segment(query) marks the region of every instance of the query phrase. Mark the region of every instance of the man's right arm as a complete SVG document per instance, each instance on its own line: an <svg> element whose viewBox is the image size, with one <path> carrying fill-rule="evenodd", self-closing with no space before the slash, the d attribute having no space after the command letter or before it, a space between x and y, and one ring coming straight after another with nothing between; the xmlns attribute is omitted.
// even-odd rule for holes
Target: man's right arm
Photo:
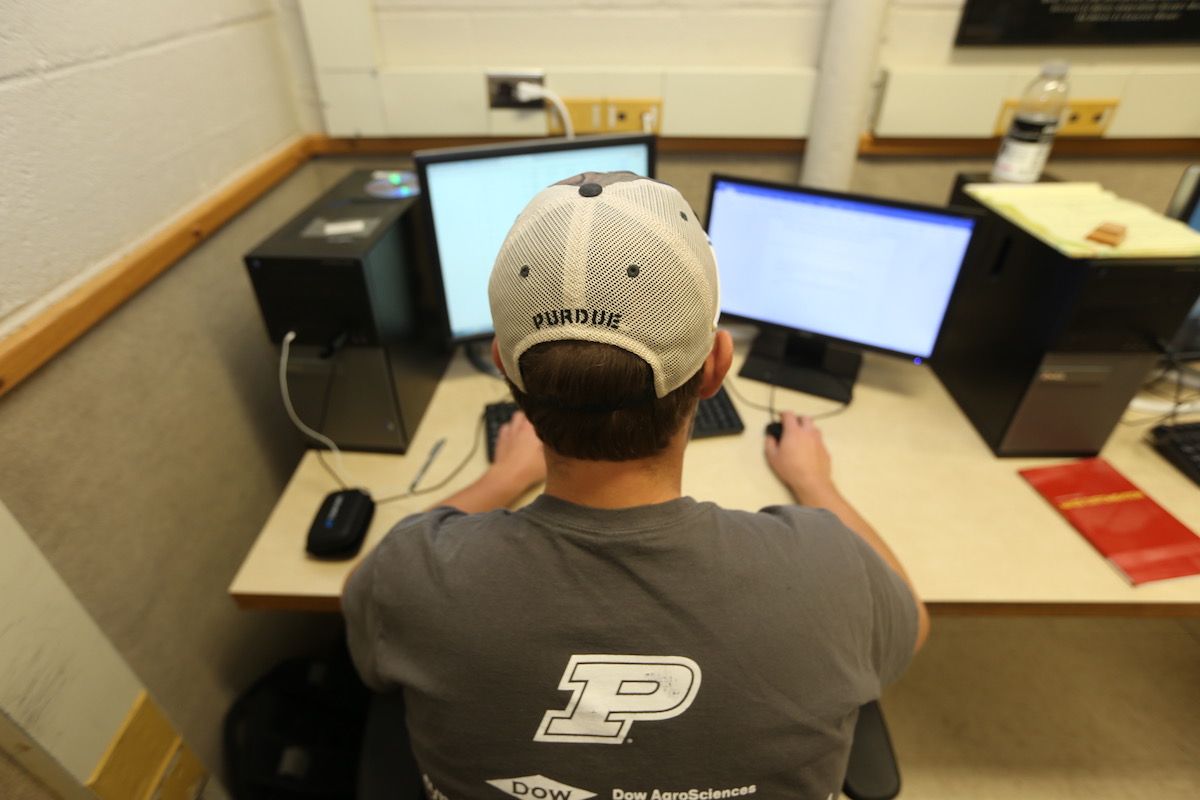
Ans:
<svg viewBox="0 0 1200 800"><path fill-rule="evenodd" d="M810 507L826 509L833 513L848 527L860 536L907 584L917 604L919 624L915 648L919 650L928 635L929 625L928 613L909 577L896 556L873 528L841 494L833 481L831 459L820 432L811 418L798 416L785 410L781 415L783 431L778 441L772 436L766 436L765 451L767 460L775 473L789 489L799 504Z"/></svg>

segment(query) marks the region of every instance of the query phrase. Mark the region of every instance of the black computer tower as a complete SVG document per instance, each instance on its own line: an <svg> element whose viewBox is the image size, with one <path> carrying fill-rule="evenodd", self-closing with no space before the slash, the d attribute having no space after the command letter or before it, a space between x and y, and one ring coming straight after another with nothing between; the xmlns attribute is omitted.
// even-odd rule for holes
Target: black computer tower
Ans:
<svg viewBox="0 0 1200 800"><path fill-rule="evenodd" d="M1200 294L1200 258L1071 258L978 202L962 190L968 182L986 182L986 175L959 175L949 204L986 210L974 256L963 268L931 361L935 373L996 455L1087 457L1098 453Z"/></svg>
<svg viewBox="0 0 1200 800"><path fill-rule="evenodd" d="M351 173L243 258L271 341L282 344L286 334L293 331L286 368L287 391L299 419L343 449L405 453L448 362L449 350L439 332L437 298L425 243L420 204L410 188L407 196L377 196L367 192L367 184L379 185L378 175L370 169Z"/></svg>

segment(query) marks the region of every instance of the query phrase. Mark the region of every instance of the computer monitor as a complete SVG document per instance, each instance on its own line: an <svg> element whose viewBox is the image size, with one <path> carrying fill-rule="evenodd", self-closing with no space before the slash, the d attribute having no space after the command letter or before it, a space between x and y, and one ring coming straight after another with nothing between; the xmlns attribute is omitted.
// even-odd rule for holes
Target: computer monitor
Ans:
<svg viewBox="0 0 1200 800"><path fill-rule="evenodd" d="M627 170L653 178L655 166L656 138L650 134L588 136L574 139L558 138L419 151L414 156L430 238L431 259L443 294L448 341L459 342L490 336L493 330L487 292L490 273L502 242L519 213L539 191L561 180L589 171L599 172Z"/></svg>
<svg viewBox="0 0 1200 800"><path fill-rule="evenodd" d="M740 375L848 403L865 350L922 361L931 355L981 213L969 210L938 207L722 175L712 176L707 224L720 272L722 317L758 324L760 330Z"/></svg>
<svg viewBox="0 0 1200 800"><path fill-rule="evenodd" d="M1192 165L1185 170L1167 207L1166 216L1183 221L1195 230L1200 231L1200 165ZM1200 298L1198 298L1171 344L1173 358L1182 358L1186 360L1200 360Z"/></svg>
<svg viewBox="0 0 1200 800"><path fill-rule="evenodd" d="M1186 168L1168 205L1166 216L1184 221L1193 229L1200 231L1200 165L1193 165Z"/></svg>

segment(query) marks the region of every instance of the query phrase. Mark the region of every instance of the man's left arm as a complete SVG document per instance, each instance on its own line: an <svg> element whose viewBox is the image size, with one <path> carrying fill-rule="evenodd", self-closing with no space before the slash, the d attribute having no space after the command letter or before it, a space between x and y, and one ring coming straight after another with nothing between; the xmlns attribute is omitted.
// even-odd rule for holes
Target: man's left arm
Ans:
<svg viewBox="0 0 1200 800"><path fill-rule="evenodd" d="M425 510L448 506L467 513L484 512L511 505L530 489L545 480L546 468L542 445L532 426L522 412L517 411L511 421L500 428L495 449L495 460L475 482ZM371 558L370 554L347 574L345 587L364 564Z"/></svg>

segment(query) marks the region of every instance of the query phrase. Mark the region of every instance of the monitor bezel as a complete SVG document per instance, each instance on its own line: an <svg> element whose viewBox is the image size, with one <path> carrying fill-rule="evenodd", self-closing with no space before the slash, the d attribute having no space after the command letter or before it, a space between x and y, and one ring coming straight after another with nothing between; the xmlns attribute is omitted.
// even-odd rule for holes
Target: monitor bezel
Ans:
<svg viewBox="0 0 1200 800"><path fill-rule="evenodd" d="M953 206L941 206L864 194L823 189L762 179L715 173L711 176L706 211L706 232L712 221L713 201L718 185L723 182L779 190L792 193L852 201L883 207L922 212L948 217L973 221L974 225L953 287L945 305L934 341L929 354L920 354L847 339L804 328L785 325L747 315L721 310L721 321L753 324L761 330L801 337L826 343L845 350L872 352L895 357L916 360L920 363L931 362L944 329L945 320L959 290L964 272L975 256L981 239L979 233L986 216L984 210ZM718 270L722 266L718 254Z"/></svg>
<svg viewBox="0 0 1200 800"><path fill-rule="evenodd" d="M1165 212L1165 216L1188 223L1200 204L1200 165L1192 165L1187 167L1181 177Z"/></svg>
<svg viewBox="0 0 1200 800"><path fill-rule="evenodd" d="M1193 226L1191 222L1200 207L1200 163L1186 167L1171 197L1164 215L1200 231L1200 225ZM1200 315L1200 299L1198 299L1180 326L1170 343L1170 349L1176 352L1173 358L1182 358L1186 360L1200 360L1200 326L1196 323Z"/></svg>
<svg viewBox="0 0 1200 800"><path fill-rule="evenodd" d="M593 149L617 145L641 144L647 148L647 177L655 178L658 135L640 132L591 135L573 138L557 137L491 142L455 147L418 150L413 153L413 161L418 180L422 221L430 269L441 315L441 338L450 345L491 340L494 331L463 335L455 334L452 328L446 294L446 285L433 216L431 196L427 189L427 170L429 165L472 160L477 160L547 152Z"/></svg>

